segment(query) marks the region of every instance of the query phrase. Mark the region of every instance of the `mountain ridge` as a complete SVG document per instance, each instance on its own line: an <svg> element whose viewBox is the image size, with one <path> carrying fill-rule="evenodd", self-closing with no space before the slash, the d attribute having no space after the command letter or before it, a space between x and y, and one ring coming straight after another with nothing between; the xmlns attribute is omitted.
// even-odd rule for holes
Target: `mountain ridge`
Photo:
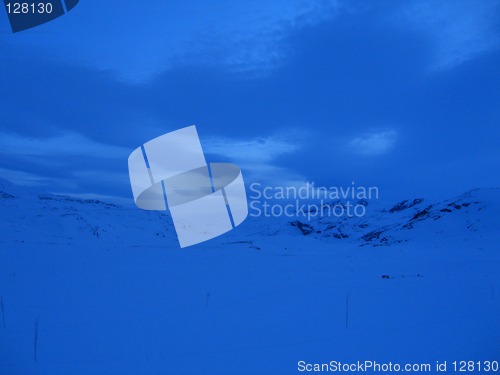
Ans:
<svg viewBox="0 0 500 375"><path fill-rule="evenodd" d="M0 178L0 203L2 207L1 221L4 229L0 238L1 243L20 243L34 241L40 243L63 243L70 244L75 241L99 241L106 245L161 246L176 240L175 230L167 212L146 211L122 206L102 200L78 198L64 195L37 192L34 188L18 187ZM328 242L353 242L361 246L389 246L410 240L412 231L421 229L424 223L434 234L444 229L438 222L455 225L457 233L472 234L479 231L494 231L489 218L499 214L497 198L500 188L471 189L455 198L434 202L421 198L406 199L387 208L377 209L368 207L364 217L312 217L310 221L300 217L249 217L242 227L213 240L222 245L229 241L254 239L258 241L259 237L297 235Z"/></svg>

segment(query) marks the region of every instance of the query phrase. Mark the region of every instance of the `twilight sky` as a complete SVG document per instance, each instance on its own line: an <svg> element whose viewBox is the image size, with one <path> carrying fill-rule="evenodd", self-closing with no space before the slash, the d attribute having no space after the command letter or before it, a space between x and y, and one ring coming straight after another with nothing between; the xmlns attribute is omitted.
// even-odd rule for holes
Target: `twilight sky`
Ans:
<svg viewBox="0 0 500 375"><path fill-rule="evenodd" d="M255 0L250 2L220 1L164 1L82 0L74 10L50 23L12 35L4 9L0 9L0 177L45 191L95 197L109 197L124 202L132 201L126 162L130 151L154 137L195 123L209 162L234 162L241 166L246 180L275 185L298 184L309 181L322 186L377 185L382 197L394 200L417 196L442 198L456 195L476 187L500 186L500 1L327 1Z"/></svg>

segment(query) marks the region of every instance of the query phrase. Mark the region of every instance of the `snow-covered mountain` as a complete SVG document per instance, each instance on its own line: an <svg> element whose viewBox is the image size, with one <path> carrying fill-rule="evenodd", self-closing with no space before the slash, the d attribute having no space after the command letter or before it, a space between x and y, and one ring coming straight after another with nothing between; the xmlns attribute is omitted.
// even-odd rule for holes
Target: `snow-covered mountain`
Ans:
<svg viewBox="0 0 500 375"><path fill-rule="evenodd" d="M500 212L497 202L500 192L499 188L472 190L458 197L440 202L430 202L421 198L405 200L385 209L372 209L368 206L366 215L362 217L351 216L331 217L325 216L308 220L304 218L274 217L248 218L244 226L236 233L229 233L211 242L222 246L236 238L244 239L241 244L266 241L270 236L296 236L301 235L333 244L355 243L361 246L389 246L424 236L426 239L449 236L464 239L480 238L497 229L495 218ZM13 185L4 180L0 180L1 219L4 230L0 238L1 243L10 244L23 243L72 245L86 243L96 246L147 246L176 247L176 237L172 222L167 212L146 211L93 199L81 199L68 196L40 193L30 188L22 188Z"/></svg>
<svg viewBox="0 0 500 375"><path fill-rule="evenodd" d="M412 198L381 210L368 206L366 216L304 220L300 218L248 218L242 225L225 235L198 246L180 249L168 213L150 212L99 201L49 194L0 182L0 374L296 374L298 360L313 363L366 361L434 364L446 360L498 360L500 344L500 307L499 189L474 189L459 197L440 202Z"/></svg>
<svg viewBox="0 0 500 375"><path fill-rule="evenodd" d="M344 216L339 220L323 219L317 220L313 223L291 222L305 235L311 235L318 238L352 239L361 240L359 245L386 246L410 240L423 234L428 239L438 236L458 236L462 239L480 237L497 229L495 218L500 212L496 201L500 195L500 189L496 188L472 190L458 197L440 202L428 202L424 199L420 198L405 200L398 203L388 209L369 211L369 214L361 218Z"/></svg>

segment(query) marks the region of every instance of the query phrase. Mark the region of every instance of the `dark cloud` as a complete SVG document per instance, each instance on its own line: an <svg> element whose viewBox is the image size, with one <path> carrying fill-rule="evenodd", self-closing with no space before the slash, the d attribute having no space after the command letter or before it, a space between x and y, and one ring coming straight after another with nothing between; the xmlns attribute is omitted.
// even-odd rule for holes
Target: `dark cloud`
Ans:
<svg viewBox="0 0 500 375"><path fill-rule="evenodd" d="M128 81L117 77L116 72L98 70L81 62L44 54L31 53L26 45L18 46L6 37L0 38L0 95L2 106L0 129L3 135L10 135L11 145L0 150L1 160L0 167L50 178L46 188L54 190L126 196L129 192L126 177L126 159L104 157L103 152L132 149L152 138L183 126L196 124L203 141L213 137L227 140L229 145L248 144L289 132L303 135L293 138L291 146L295 151L275 155L268 165L258 164L258 169L275 170L325 185L355 182L379 186L391 195L419 190L423 192L440 191L456 193L469 187L499 184L498 178L488 172L498 164L499 77L496 73L500 58L499 53L493 50L446 69L432 70L434 44L419 30L386 21L391 12L384 8L370 8L290 29L280 38L281 48L287 51L279 66L263 72L236 72L225 65L180 62L146 82ZM78 152L62 154L54 142L54 153L45 152L41 155L14 154L11 147L26 139L78 142ZM116 184L102 176L104 172L117 179ZM91 155L99 144L99 155Z"/></svg>

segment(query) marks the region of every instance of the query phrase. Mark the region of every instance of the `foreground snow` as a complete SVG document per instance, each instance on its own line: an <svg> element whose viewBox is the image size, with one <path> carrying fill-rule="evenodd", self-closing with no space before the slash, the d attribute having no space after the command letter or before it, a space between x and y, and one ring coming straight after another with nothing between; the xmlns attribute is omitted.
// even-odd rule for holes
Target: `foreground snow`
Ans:
<svg viewBox="0 0 500 375"><path fill-rule="evenodd" d="M200 246L180 250L167 216L95 202L23 192L3 183L1 203L0 266L0 374L296 374L298 360L310 363L365 361L423 363L449 360L500 360L500 253L498 243L498 190L478 190L448 202L436 203L408 227L403 226L428 207L426 203L395 212L373 212L358 234L359 224L337 223L349 237L328 236L332 223L321 221L309 223L315 231L305 234L287 221L248 219L246 223L227 235ZM478 202L458 209L450 205L470 202ZM368 241L364 234L382 231Z"/></svg>

